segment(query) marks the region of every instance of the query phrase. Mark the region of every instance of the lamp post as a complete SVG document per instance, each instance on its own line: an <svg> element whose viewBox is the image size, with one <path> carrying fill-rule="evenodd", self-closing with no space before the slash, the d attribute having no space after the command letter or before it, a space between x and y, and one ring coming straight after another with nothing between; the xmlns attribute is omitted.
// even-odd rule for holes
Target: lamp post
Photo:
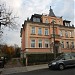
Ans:
<svg viewBox="0 0 75 75"><path fill-rule="evenodd" d="M1 21L0 23L0 30L1 28ZM0 18L1 16L1 10L0 12Z"/></svg>
<svg viewBox="0 0 75 75"><path fill-rule="evenodd" d="M54 55L54 59L56 59L56 54L55 43L55 36L54 25L54 21L55 23L54 19L52 22L53 28L53 42L54 40L53 49Z"/></svg>
<svg viewBox="0 0 75 75"><path fill-rule="evenodd" d="M1 16L1 10L0 12L0 18Z"/></svg>
<svg viewBox="0 0 75 75"><path fill-rule="evenodd" d="M72 49L74 48L72 44L70 46L71 52L72 54Z"/></svg>

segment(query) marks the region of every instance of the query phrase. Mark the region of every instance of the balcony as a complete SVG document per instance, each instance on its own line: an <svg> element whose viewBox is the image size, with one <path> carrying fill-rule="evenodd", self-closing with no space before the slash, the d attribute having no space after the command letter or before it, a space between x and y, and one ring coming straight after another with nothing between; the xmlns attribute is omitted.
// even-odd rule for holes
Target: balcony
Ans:
<svg viewBox="0 0 75 75"><path fill-rule="evenodd" d="M51 34L50 37L53 38L55 36L56 39L61 39L61 36L57 34Z"/></svg>

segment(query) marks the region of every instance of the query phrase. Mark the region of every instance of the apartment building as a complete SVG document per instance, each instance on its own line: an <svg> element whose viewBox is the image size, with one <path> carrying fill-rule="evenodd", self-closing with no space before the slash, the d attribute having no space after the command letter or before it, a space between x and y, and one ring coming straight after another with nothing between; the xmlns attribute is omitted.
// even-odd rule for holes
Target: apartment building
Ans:
<svg viewBox="0 0 75 75"><path fill-rule="evenodd" d="M21 55L22 53L21 57L23 57L22 55L24 54L24 58L25 56L26 58L26 54L29 53L52 53L54 52L53 48L54 44L54 35L55 37L55 51L56 53L69 52L75 52L75 29L74 25L70 25L70 22L72 21L64 20L63 20L62 16L59 17L55 15L51 7L50 6L49 14L43 14L39 15L41 14L36 14L32 15L30 19L25 20L24 24L22 25L21 32ZM54 34L53 31L53 25L54 27Z"/></svg>

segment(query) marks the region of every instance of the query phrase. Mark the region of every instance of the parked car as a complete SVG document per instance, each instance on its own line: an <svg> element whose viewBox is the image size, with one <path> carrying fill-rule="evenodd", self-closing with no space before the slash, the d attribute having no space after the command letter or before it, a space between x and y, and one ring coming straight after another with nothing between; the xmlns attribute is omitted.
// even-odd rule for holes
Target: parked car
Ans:
<svg viewBox="0 0 75 75"><path fill-rule="evenodd" d="M54 60L48 63L48 67L51 69L58 69L62 70L66 68L66 67L75 66L75 53L64 53L59 56Z"/></svg>

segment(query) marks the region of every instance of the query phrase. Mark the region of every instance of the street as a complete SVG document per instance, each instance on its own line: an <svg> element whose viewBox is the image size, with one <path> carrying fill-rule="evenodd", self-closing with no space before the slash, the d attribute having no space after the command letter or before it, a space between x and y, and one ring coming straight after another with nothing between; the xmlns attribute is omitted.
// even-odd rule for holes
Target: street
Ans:
<svg viewBox="0 0 75 75"><path fill-rule="evenodd" d="M11 74L8 75L75 75L75 68L73 66L72 68L68 68L64 70L60 71L58 70L54 70L44 69L33 71L21 73Z"/></svg>

